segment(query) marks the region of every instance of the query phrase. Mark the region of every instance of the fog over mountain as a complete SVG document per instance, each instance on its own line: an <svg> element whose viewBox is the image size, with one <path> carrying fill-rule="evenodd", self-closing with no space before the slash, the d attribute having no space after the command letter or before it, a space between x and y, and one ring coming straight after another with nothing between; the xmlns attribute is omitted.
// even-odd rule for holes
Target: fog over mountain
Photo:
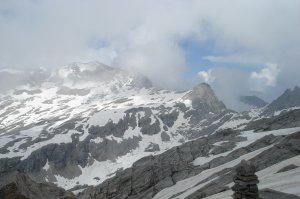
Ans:
<svg viewBox="0 0 300 199"><path fill-rule="evenodd" d="M300 87L288 89L269 104L261 108L251 107L251 110L240 113L229 108L219 99L210 85L204 82L184 91L168 90L155 87L149 79L143 75L116 68L97 62L88 63L74 63L52 70L44 68L23 71L19 70L4 70L0 73L9 83L0 96L0 196L5 199L9 196L37 199L42 197L47 198L107 199L132 198L136 199L149 198L159 198L170 199L177 195L181 198L198 198L204 194L210 196L229 190L234 168L239 160L252 158L251 160L261 172L262 186L272 189L271 193L278 197L285 194L300 195L297 191L300 184L299 178L300 152L299 140L300 120ZM214 178L208 189L202 188L211 176L219 176ZM258 102L254 96L246 98L248 102ZM296 180L288 180L291 169ZM276 170L284 170L279 180ZM296 164L290 169L285 169L290 164ZM268 175L274 178L268 180ZM219 173L224 169L228 171Z"/></svg>
<svg viewBox="0 0 300 199"><path fill-rule="evenodd" d="M21 69L45 67L50 68L57 68L72 62L87 62L95 60L114 67L119 67L145 75L152 81L155 86L168 89L188 89L200 82L209 83L215 90L218 96L231 108L238 106L238 97L242 95L256 95L270 102L286 89L300 84L298 76L299 71L300 31L299 11L300 5L298 0L278 1L269 0L265 1L254 0L250 1L227 0L220 2L215 0L169 1L145 1L129 0L125 2L116 0L108 1L100 1L92 0L87 2L70 0L59 1L27 0L21 2L17 0L1 1L0 8L0 68Z"/></svg>

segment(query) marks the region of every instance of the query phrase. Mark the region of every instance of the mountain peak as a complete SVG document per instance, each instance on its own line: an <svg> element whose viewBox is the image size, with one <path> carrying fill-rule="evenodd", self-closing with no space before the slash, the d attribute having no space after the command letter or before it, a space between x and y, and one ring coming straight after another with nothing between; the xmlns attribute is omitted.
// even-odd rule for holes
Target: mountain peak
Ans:
<svg viewBox="0 0 300 199"><path fill-rule="evenodd" d="M273 112L291 108L296 107L300 107L300 87L296 86L295 85L294 89L288 89L280 96L267 106L267 110L266 108L265 113L273 113Z"/></svg>
<svg viewBox="0 0 300 199"><path fill-rule="evenodd" d="M212 99L216 99L217 98L214 93L213 89L211 88L209 84L205 83L201 83L197 85L193 88L192 92L193 92L192 98L201 98L199 99L207 100L208 98Z"/></svg>
<svg viewBox="0 0 300 199"><path fill-rule="evenodd" d="M206 83L201 83L196 86L188 93L184 96L183 97L184 100L191 100L193 108L204 108L212 112L220 112L224 109L226 109L226 108L223 102L218 99L210 85Z"/></svg>
<svg viewBox="0 0 300 199"><path fill-rule="evenodd" d="M99 72L103 73L105 72L112 71L114 68L111 67L106 65L99 62L88 62L86 63L74 62L72 63L67 65L59 69L58 68L58 73L59 77L63 78L76 77L80 77L88 75L88 76L92 76Z"/></svg>
<svg viewBox="0 0 300 199"><path fill-rule="evenodd" d="M71 82L74 86L78 83L81 84L81 82L90 82L98 84L106 85L111 84L116 84L110 86L123 87L126 85L132 88L138 88L136 89L144 88L148 88L152 86L151 82L145 77L139 74L133 74L121 68L113 67L107 65L99 62L94 61L92 62L82 63L76 62L72 63L57 70L54 76L57 76L64 81Z"/></svg>
<svg viewBox="0 0 300 199"><path fill-rule="evenodd" d="M254 95L250 96L240 96L239 98L242 103L249 105L253 107L261 108L262 107L267 106L265 105L269 104L262 99Z"/></svg>

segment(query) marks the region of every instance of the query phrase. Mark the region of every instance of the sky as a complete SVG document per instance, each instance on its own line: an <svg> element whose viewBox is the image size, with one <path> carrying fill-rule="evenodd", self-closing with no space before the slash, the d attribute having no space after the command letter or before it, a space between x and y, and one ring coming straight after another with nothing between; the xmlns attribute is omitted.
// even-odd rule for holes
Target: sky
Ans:
<svg viewBox="0 0 300 199"><path fill-rule="evenodd" d="M282 93L285 89L300 85L300 11L300 0L165 0L27 0L0 0L0 68L18 68L23 69L35 67L46 67L53 68L62 66L72 62L79 62L98 61L113 66L140 73L148 77L156 87L171 89L186 89L202 82L209 83L228 107L238 107L236 99L240 95L256 95L266 100L270 101Z"/></svg>

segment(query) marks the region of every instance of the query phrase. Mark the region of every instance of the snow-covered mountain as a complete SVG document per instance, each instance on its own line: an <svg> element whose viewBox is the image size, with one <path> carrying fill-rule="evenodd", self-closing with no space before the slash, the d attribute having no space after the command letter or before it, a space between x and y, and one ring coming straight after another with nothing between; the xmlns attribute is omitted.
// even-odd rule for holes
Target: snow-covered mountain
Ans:
<svg viewBox="0 0 300 199"><path fill-rule="evenodd" d="M1 98L0 127L0 157L2 162L13 161L13 167L25 172L38 181L49 181L68 189L78 185L97 184L114 174L117 170L129 167L135 161L142 157L163 152L186 141L206 134L216 118L231 113L216 97L209 85L205 84L200 84L190 91L182 92L154 89L147 78L133 75L127 72L98 63L88 63L86 64L72 64L52 72L41 82L22 85L10 90ZM3 168L4 172L12 168ZM213 129L218 128L219 122Z"/></svg>
<svg viewBox="0 0 300 199"><path fill-rule="evenodd" d="M3 91L0 100L0 182L5 182L8 176L12 175L15 171L25 173L38 182L51 182L63 188L78 191L88 186L95 186L118 179L122 182L119 175L133 176L127 171L141 164L143 170L149 156L152 163L154 158L168 156L167 162L177 163L170 173L175 175L164 176L173 182L157 180L150 185L160 186L150 193L151 198L157 193L167 187L173 186L175 182L182 180L197 174L198 165L213 161L241 148L268 135L273 134L273 129L283 129L300 126L298 110L300 106L299 91L297 87L293 90L287 91L271 104L262 108L240 113L228 109L216 96L208 84L199 84L190 90L182 92L158 89L153 87L150 81L145 77L95 62L89 63L75 63L52 71L45 69L24 72L4 70L1 72L12 75L7 77L7 81L12 82L17 77L22 77L19 82ZM181 165L176 158L179 149L185 154L187 145L192 156ZM92 192L95 195L103 193L89 187L80 197L84 198ZM138 190L142 194L145 189L141 188L131 193L133 198L144 198L135 195ZM142 171L137 179L139 184L149 178L139 178L144 175ZM108 197L100 196L94 198L127 198L114 195ZM268 131L270 133L257 135L256 131ZM193 160L196 170L189 170ZM164 162L159 161L159 169L165 169L160 164ZM182 168L179 173L175 172L176 168ZM288 104L284 104L283 100L289 100ZM286 130L292 134L296 130ZM267 141L266 146L271 145Z"/></svg>

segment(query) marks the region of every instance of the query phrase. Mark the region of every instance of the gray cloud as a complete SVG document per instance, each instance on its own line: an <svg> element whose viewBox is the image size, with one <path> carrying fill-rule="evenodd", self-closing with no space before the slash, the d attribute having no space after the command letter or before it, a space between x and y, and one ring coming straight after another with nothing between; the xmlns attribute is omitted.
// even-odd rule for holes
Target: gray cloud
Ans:
<svg viewBox="0 0 300 199"><path fill-rule="evenodd" d="M224 55L216 54L199 54L214 63L215 69L213 73L215 80L213 84L219 90L217 82L225 81L223 73L227 75L232 83L222 82L227 88L226 92L236 96L245 90L252 92L248 87L253 73L259 74L267 62L276 64L280 70L274 88L263 87L264 81L260 81L260 85L254 85L263 93L271 97L270 90L277 94L287 87L300 84L300 80L296 77L299 73L300 31L300 0L288 0L284 1L276 0L250 0L246 1L234 0L198 0L185 1L177 0L156 0L152 1L140 0L129 0L125 1L111 0L91 0L87 1L75 0L23 0L1 0L0 9L0 67L15 67L19 68L44 66L49 67L59 66L76 61L84 62L92 60L97 60L104 63L122 67L145 74L158 86L170 88L179 88L184 83L181 77L182 72L188 69L184 51L179 44L181 40L191 37L195 38L199 45L208 40L214 41L216 51L225 53ZM232 69L224 67L223 63L241 64L241 68L232 74ZM237 87L237 83L241 80L235 73L241 73L248 83ZM243 64L253 65L253 69L249 71L243 70ZM204 70L199 65L199 72Z"/></svg>

